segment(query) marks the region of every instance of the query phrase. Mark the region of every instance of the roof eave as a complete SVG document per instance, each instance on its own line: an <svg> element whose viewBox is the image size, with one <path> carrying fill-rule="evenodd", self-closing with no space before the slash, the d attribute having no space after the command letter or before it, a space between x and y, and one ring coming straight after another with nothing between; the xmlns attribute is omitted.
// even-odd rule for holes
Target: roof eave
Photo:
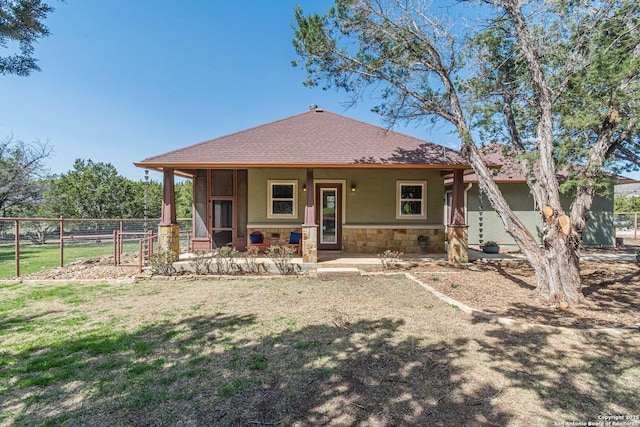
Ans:
<svg viewBox="0 0 640 427"><path fill-rule="evenodd" d="M461 164L409 164L387 163L277 163L198 163L146 162L134 162L134 165L141 168L161 171L167 168L187 170L202 169L231 169L270 168L312 168L316 169L325 168L333 168L366 169L376 168L399 169L443 169L447 170L458 169L464 170L471 169L471 165Z"/></svg>

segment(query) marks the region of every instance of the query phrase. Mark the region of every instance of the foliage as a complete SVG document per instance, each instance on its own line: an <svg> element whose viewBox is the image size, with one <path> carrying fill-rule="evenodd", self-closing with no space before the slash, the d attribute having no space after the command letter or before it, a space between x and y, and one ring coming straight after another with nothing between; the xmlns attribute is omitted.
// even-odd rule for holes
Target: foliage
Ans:
<svg viewBox="0 0 640 427"><path fill-rule="evenodd" d="M386 250L381 254L377 255L381 262L382 266L385 271L391 270L400 267L403 254L402 252L391 250Z"/></svg>
<svg viewBox="0 0 640 427"><path fill-rule="evenodd" d="M289 274L294 274L300 270L300 266L296 264L291 264L291 258L297 253L297 249L293 247L273 245L268 247L266 252L268 257L272 260L280 274L286 275Z"/></svg>
<svg viewBox="0 0 640 427"><path fill-rule="evenodd" d="M48 172L44 164L45 160L49 158L53 149L46 143L35 142L30 145L12 137L8 137L0 142L0 215L5 216L33 216L35 205L41 198L43 189L41 181Z"/></svg>
<svg viewBox="0 0 640 427"><path fill-rule="evenodd" d="M614 212L640 212L640 196L628 196L626 197L616 197L614 200Z"/></svg>
<svg viewBox="0 0 640 427"><path fill-rule="evenodd" d="M244 262L244 271L248 273L257 273L265 269L265 265L257 263L257 259L259 252L259 247L254 246L248 248L246 252L242 255Z"/></svg>
<svg viewBox="0 0 640 427"><path fill-rule="evenodd" d="M99 162L95 163L91 160L76 159L72 170L66 173L48 180L44 203L41 208L41 215L54 217L63 216L69 218L140 218L144 216L145 191L147 193L148 217L160 217L162 190L160 184L152 181L148 184L143 182L134 182L120 175L112 164Z"/></svg>
<svg viewBox="0 0 640 427"><path fill-rule="evenodd" d="M483 246L490 247L494 247L498 246L497 242L493 241L486 241Z"/></svg>
<svg viewBox="0 0 640 427"><path fill-rule="evenodd" d="M126 198L127 202L122 211L127 215L124 217L137 218L159 218L161 214L162 196L162 186L159 182L152 180L146 181L131 181L125 178L129 183L124 187L127 192ZM145 213L145 204L146 206L146 216Z"/></svg>
<svg viewBox="0 0 640 427"><path fill-rule="evenodd" d="M174 264L178 259L173 251L163 251L152 254L150 262L152 275L153 274L165 276L174 276L177 272L176 267L175 269Z"/></svg>
<svg viewBox="0 0 640 427"><path fill-rule="evenodd" d="M223 246L214 250L214 255L216 259L217 263L217 274L234 274L240 272L241 270L237 262L238 252L236 248L225 246Z"/></svg>
<svg viewBox="0 0 640 427"><path fill-rule="evenodd" d="M429 239L429 236L425 235L419 235L417 239L419 243L427 243Z"/></svg>
<svg viewBox="0 0 640 427"><path fill-rule="evenodd" d="M198 275L204 275L212 273L213 254L211 252L201 251L200 252L196 252L194 257L190 261L190 263L194 273Z"/></svg>
<svg viewBox="0 0 640 427"><path fill-rule="evenodd" d="M33 71L39 71L36 61L32 56L34 49L33 44L40 38L49 35L48 28L42 24L49 12L53 11L53 8L40 0L0 0L0 48L5 48L11 52L7 55L0 55L0 74L6 75L11 74L22 76L27 76ZM20 53L11 53L12 48Z"/></svg>
<svg viewBox="0 0 640 427"><path fill-rule="evenodd" d="M478 177L479 186L535 270L539 288L548 292L548 300L563 306L580 302L579 247L595 192L607 181L602 171L623 159L630 168L639 167L640 107L640 5L632 0L609 0L602 2L559 2L548 0L481 2L439 2L436 7L449 13L448 17L436 16L434 4L427 2L340 0L324 15L306 15L297 7L294 46L309 77L303 84L340 88L350 93L353 104L368 96L379 101L375 108L391 125L401 121L433 124L444 122L455 128L462 144L461 151ZM508 204L482 157L479 146L488 140L510 143L519 171L527 181L537 209L549 208L550 215L542 226L543 249ZM563 167L570 172L567 186L573 189L574 200L567 214L562 206L558 173ZM467 17L466 25L450 25L446 18Z"/></svg>
<svg viewBox="0 0 640 427"><path fill-rule="evenodd" d="M177 218L192 218L193 194L193 185L191 181L186 181L175 184L175 194L176 212ZM160 197L162 194L162 190L160 187Z"/></svg>

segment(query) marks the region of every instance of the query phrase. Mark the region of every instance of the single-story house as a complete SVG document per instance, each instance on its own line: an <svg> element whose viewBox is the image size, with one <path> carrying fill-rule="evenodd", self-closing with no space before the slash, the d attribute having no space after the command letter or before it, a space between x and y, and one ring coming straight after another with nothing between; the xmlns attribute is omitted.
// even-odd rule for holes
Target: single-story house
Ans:
<svg viewBox="0 0 640 427"><path fill-rule="evenodd" d="M542 232L543 220L540 207L534 206L534 200L518 162L514 162L515 156L507 146L493 142L482 149L485 161L501 165L499 169L494 170L494 180L500 188L505 198L516 215L542 245ZM501 247L516 250L517 246L512 237L505 231L503 223L487 199L479 189L477 176L473 174L464 175L465 189L466 222L469 227L468 234L468 242L470 246L482 246L485 241L496 241ZM622 182L634 182L628 178L612 176L608 191L596 194L587 221L587 226L583 236L582 246L615 247L615 237L613 197L613 185ZM561 202L565 210L570 209L572 197L561 194ZM557 171L557 177L560 182L566 181L568 174L568 169ZM451 198L450 191L447 198Z"/></svg>
<svg viewBox="0 0 640 427"><path fill-rule="evenodd" d="M316 262L318 250L334 250L352 253L380 253L388 249L419 253L418 235L428 236L428 252L445 252L445 179L452 179L453 211L449 225L449 256L466 263L466 227L464 221L463 173L471 169L467 161L455 150L314 107L309 110L293 116L148 158L135 164L139 167L164 172L164 192L161 226L175 226L173 175L193 179L193 250L210 250L227 244L242 250L248 246L250 233L257 230L276 243L282 241L294 230L303 230L302 251L304 262Z"/></svg>

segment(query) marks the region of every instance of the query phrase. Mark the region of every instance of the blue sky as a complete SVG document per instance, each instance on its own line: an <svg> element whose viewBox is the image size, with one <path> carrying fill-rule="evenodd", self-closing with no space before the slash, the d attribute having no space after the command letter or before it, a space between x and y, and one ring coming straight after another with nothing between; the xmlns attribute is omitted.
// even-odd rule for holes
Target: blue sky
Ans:
<svg viewBox="0 0 640 427"><path fill-rule="evenodd" d="M382 118L370 112L371 104L365 103L350 109L345 109L346 93L305 87L301 84L306 76L303 69L291 67L291 60L298 59L291 43L294 5L300 4L306 12L326 12L333 2L326 0L229 1L109 0L69 0L51 3L56 9L45 21L52 34L36 43L35 55L42 70L28 77L0 76L0 137L11 135L26 142L49 140L55 152L48 164L52 173L63 173L71 169L76 158L112 163L122 175L137 180L144 178L144 170L134 167L132 162L188 145L300 113L314 104L331 111L382 126ZM401 130L427 140L432 135L427 130L412 127ZM453 135L448 137L451 145L455 146Z"/></svg>
<svg viewBox="0 0 640 427"><path fill-rule="evenodd" d="M300 4L306 12L326 12L334 2L329 0L238 0L234 1L106 0L51 1L56 10L45 21L52 34L37 43L35 53L42 71L28 77L0 76L0 138L11 135L26 142L48 140L55 150L49 164L52 173L64 173L71 169L76 158L112 163L122 175L135 180L143 179L145 172L132 164L151 156L303 112L311 104L383 127L383 120L369 110L374 103L365 101L352 108L345 108L349 96L344 93L304 87L305 71L291 66L291 60L298 59L291 43L294 5ZM457 139L447 129L409 126L396 130L458 149ZM152 179L160 180L160 175L153 173Z"/></svg>

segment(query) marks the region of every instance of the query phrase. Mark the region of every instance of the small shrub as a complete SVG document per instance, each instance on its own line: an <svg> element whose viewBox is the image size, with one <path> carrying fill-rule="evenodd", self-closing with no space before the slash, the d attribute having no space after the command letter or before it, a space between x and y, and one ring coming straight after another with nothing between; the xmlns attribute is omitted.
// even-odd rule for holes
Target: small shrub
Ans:
<svg viewBox="0 0 640 427"><path fill-rule="evenodd" d="M493 241L492 242L491 240L486 242L485 241L484 246L489 247L494 247L498 246L497 242Z"/></svg>
<svg viewBox="0 0 640 427"><path fill-rule="evenodd" d="M240 267L238 266L236 258L238 255L238 251L232 247L224 246L215 250L214 253L217 263L217 274L234 274L240 271Z"/></svg>
<svg viewBox="0 0 640 427"><path fill-rule="evenodd" d="M200 275L204 275L212 273L212 268L213 258L210 252L201 251L195 253L195 257L191 261L191 265L194 273Z"/></svg>
<svg viewBox="0 0 640 427"><path fill-rule="evenodd" d="M291 263L291 259L297 252L296 248L292 247L272 245L266 251L268 256L274 263L280 274L286 275L289 274L294 274L300 270L300 266Z"/></svg>
<svg viewBox="0 0 640 427"><path fill-rule="evenodd" d="M152 274L162 275L167 276L172 276L176 274L176 270L173 264L177 261L177 257L173 251L162 251L164 252L159 252L152 255L150 260L151 266L151 270Z"/></svg>
<svg viewBox="0 0 640 427"><path fill-rule="evenodd" d="M401 261L403 254L402 252L390 250L385 250L382 254L378 254L378 258L381 260L382 266L385 271L401 267Z"/></svg>
<svg viewBox="0 0 640 427"><path fill-rule="evenodd" d="M259 252L259 247L253 246L248 249L242 256L244 263L244 272L251 273L257 273L265 269L263 264L259 264L256 262Z"/></svg>

